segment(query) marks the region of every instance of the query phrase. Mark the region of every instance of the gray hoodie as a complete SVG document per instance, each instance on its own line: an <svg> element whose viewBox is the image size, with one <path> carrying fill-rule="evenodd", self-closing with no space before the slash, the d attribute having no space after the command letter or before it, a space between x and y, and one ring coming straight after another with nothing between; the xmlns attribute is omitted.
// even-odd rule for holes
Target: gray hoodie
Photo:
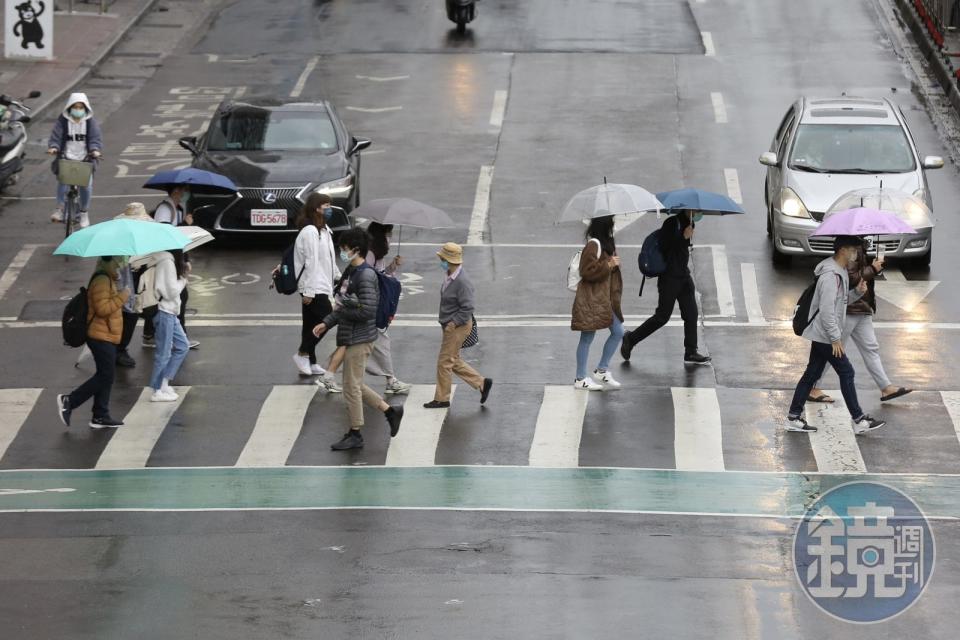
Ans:
<svg viewBox="0 0 960 640"><path fill-rule="evenodd" d="M849 275L847 269L839 265L831 256L819 263L815 269L815 274L818 278L814 298L810 307L810 315L808 319L813 318L809 325L803 332L803 337L811 341L828 344L841 341L848 304L855 302L862 296L861 292L849 289Z"/></svg>

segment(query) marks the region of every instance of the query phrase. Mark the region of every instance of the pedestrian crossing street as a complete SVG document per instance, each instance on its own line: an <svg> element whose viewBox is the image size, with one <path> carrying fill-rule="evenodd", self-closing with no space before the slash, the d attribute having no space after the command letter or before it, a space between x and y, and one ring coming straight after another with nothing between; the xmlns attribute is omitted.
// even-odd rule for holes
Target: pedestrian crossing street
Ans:
<svg viewBox="0 0 960 640"><path fill-rule="evenodd" d="M756 471L846 473L960 473L960 391L919 391L882 407L874 391L861 390L864 409L888 421L887 428L856 438L838 391L829 392L839 401L834 405L807 404L807 419L821 430L811 435L785 432L782 426L791 391L713 387L634 388L598 393L578 391L566 385L499 384L486 408L480 408L476 392L466 387L456 388L450 410L426 410L421 407L433 394L433 385L415 385L408 397L391 398L392 404L405 404L405 416L400 434L391 440L381 415L366 409L365 449L334 453L328 448L346 429L345 409L340 394L328 394L314 384L179 387L180 401L151 404L149 389L115 387L112 402L114 414L123 418L126 425L114 431L88 429L89 405L74 411L72 428L64 429L55 412L56 389L0 389L0 469L119 469L222 466L251 467L370 465L421 467L435 465L497 465L547 467L613 467L721 471Z"/></svg>

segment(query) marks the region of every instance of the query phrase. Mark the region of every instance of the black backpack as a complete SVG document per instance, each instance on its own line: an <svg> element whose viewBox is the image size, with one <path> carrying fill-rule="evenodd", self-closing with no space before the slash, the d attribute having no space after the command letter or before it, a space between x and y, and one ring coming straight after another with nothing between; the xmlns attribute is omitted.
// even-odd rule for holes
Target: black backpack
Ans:
<svg viewBox="0 0 960 640"><path fill-rule="evenodd" d="M802 336L805 330L814 320L819 312L819 307L810 317L810 311L813 300L815 296L817 284L820 276L815 276L812 283L802 292L795 307L792 322L793 332L798 336Z"/></svg>
<svg viewBox="0 0 960 640"><path fill-rule="evenodd" d="M278 293L286 295L291 295L298 292L298 284L306 265L302 266L298 274L294 275L295 267L294 254L295 244L291 244L283 253L278 271L273 274L273 279L274 287Z"/></svg>
<svg viewBox="0 0 960 640"><path fill-rule="evenodd" d="M667 266L661 245L661 229L657 229L650 233L643 241L640 252L638 255L638 266L643 276L643 279L639 295L642 296L643 289L647 278L654 278L666 272Z"/></svg>
<svg viewBox="0 0 960 640"><path fill-rule="evenodd" d="M78 293L66 305L63 312L61 325L64 344L70 347L79 347L85 344L89 325L88 317L89 311L88 291L89 283L87 287L81 287ZM91 277L90 283L95 277L101 273L96 273Z"/></svg>

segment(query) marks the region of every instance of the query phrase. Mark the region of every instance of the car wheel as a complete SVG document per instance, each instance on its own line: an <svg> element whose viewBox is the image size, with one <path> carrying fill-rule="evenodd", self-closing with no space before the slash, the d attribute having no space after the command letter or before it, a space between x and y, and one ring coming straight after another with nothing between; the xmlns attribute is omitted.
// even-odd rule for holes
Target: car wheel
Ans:
<svg viewBox="0 0 960 640"><path fill-rule="evenodd" d="M930 267L932 258L932 240L931 238L930 247L928 252L922 255L912 259L913 264L918 267L927 269Z"/></svg>
<svg viewBox="0 0 960 640"><path fill-rule="evenodd" d="M772 241L771 245L772 253L772 261L774 266L789 266L792 262L792 256L781 252L777 248L778 239L774 236L772 236Z"/></svg>
<svg viewBox="0 0 960 640"><path fill-rule="evenodd" d="M768 237L772 237L773 233L772 224L772 212L768 211L768 215L766 219L766 233Z"/></svg>

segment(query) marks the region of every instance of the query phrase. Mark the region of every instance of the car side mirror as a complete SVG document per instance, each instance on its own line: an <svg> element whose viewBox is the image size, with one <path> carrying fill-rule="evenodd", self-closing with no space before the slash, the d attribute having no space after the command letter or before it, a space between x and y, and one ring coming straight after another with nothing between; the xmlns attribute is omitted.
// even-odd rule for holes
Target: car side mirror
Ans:
<svg viewBox="0 0 960 640"><path fill-rule="evenodd" d="M351 228L352 224L348 214L343 208L336 206L331 206L331 217L326 222L327 226L333 231L343 231Z"/></svg>
<svg viewBox="0 0 960 640"><path fill-rule="evenodd" d="M350 151L350 155L353 155L371 146L372 142L370 139L364 138L353 138L353 146Z"/></svg>
<svg viewBox="0 0 960 640"><path fill-rule="evenodd" d="M760 164L767 166L774 167L778 166L779 160L775 152L764 152L759 158Z"/></svg>
<svg viewBox="0 0 960 640"><path fill-rule="evenodd" d="M34 99L39 97L43 94L38 90L34 90L30 92L29 93L27 97L30 99Z"/></svg>
<svg viewBox="0 0 960 640"><path fill-rule="evenodd" d="M944 161L942 157L936 156L925 156L922 163L924 169L940 169L944 167Z"/></svg>
<svg viewBox="0 0 960 640"><path fill-rule="evenodd" d="M183 137L178 140L179 145L183 148L190 152L194 156L199 156L199 151L197 147L197 137L193 136L186 136L188 137Z"/></svg>

